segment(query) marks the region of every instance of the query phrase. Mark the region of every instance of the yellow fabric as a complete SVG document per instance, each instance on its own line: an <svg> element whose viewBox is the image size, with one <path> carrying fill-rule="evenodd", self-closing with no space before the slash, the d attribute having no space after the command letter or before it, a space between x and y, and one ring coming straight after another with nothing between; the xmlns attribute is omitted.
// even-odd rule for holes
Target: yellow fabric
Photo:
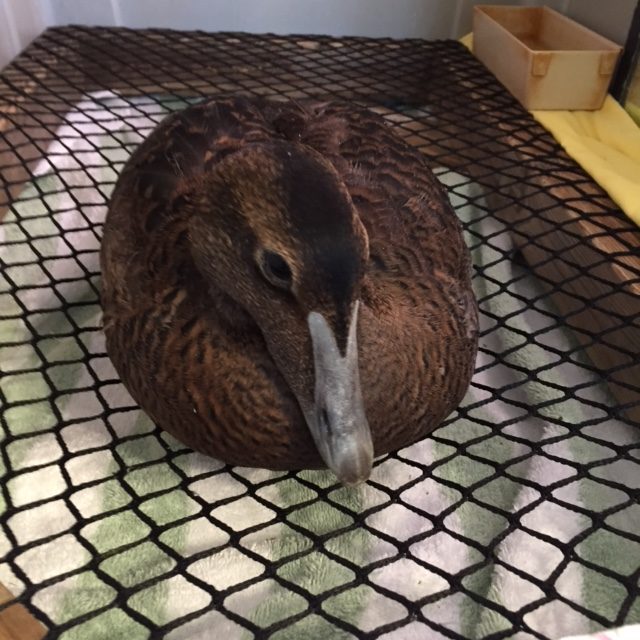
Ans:
<svg viewBox="0 0 640 640"><path fill-rule="evenodd" d="M629 115L612 97L608 95L602 108L596 111L531 111L532 116L553 135L566 151L609 195L636 224L640 225L640 129ZM460 39L462 43L472 51L472 33Z"/></svg>

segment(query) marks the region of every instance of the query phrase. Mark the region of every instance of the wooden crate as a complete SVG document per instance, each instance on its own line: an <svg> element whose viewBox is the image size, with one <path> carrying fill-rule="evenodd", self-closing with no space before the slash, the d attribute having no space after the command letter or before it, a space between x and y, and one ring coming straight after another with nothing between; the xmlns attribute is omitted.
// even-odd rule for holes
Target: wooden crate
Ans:
<svg viewBox="0 0 640 640"><path fill-rule="evenodd" d="M527 109L595 110L602 106L621 48L614 43L547 7L518 7L481 5L474 8L474 53L517 99Z"/></svg>

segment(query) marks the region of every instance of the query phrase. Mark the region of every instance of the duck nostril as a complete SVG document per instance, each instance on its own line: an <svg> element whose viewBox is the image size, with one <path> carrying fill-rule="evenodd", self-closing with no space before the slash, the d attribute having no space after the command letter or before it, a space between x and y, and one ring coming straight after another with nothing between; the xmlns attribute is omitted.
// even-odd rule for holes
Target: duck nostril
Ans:
<svg viewBox="0 0 640 640"><path fill-rule="evenodd" d="M333 434L332 433L332 430L331 425L329 419L328 413L325 407L322 407L320 414L321 414L321 420L329 435Z"/></svg>

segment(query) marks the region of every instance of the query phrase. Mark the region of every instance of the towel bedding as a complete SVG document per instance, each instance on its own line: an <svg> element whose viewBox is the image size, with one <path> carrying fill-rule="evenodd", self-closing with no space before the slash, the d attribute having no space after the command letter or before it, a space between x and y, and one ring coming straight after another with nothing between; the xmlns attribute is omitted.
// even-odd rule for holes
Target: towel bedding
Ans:
<svg viewBox="0 0 640 640"><path fill-rule="evenodd" d="M534 118L549 130L570 156L580 164L608 194L611 198L636 224L640 226L640 128L620 104L611 96L607 94L602 108L596 111L532 111Z"/></svg>
<svg viewBox="0 0 640 640"><path fill-rule="evenodd" d="M552 134L570 156L607 192L610 197L636 224L640 225L640 128L626 111L611 95L607 95L600 110L535 110L530 112L533 117ZM473 44L473 34L468 34L459 40L468 48L472 50Z"/></svg>
<svg viewBox="0 0 640 640"><path fill-rule="evenodd" d="M3 438L7 440L2 505L11 537L0 531L0 558L17 545L17 572L0 562L0 581L19 597L28 582L37 586L32 602L72 639L146 638L154 626L166 625L170 639L252 638L242 620L264 627L291 618L273 638L348 638L342 621L364 633L389 624L387 639L444 639L446 629L475 640L512 627L502 612L529 609L523 619L531 631L552 639L640 621L640 603L615 576L631 576L640 566L640 545L623 534L640 532L640 506L629 501L627 491L640 489L640 449L637 429L607 417L606 408L616 404L567 329L563 327L532 273L508 258L513 249L508 230L482 210L483 188L446 169L435 169L464 225L478 273L473 283L481 305L481 344L477 372L460 409L430 437L377 462L371 482L355 490L340 488L324 470L293 473L230 467L189 450L149 422L120 382L107 356L101 326L99 256L100 231L110 191L126 157L167 111L185 104L172 98L122 99L110 92L92 95L67 117L54 144L0 227L0 307L0 356ZM393 593L420 604L425 621L411 616ZM322 600L323 615L304 615L309 599ZM624 461L610 447L636 444ZM509 636L523 640L535 637L525 630ZM364 571L368 579L349 586Z"/></svg>

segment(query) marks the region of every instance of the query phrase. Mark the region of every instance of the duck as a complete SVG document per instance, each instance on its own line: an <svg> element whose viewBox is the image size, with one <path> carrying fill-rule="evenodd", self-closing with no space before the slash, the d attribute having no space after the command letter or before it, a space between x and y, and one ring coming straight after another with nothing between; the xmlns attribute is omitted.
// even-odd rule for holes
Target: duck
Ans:
<svg viewBox="0 0 640 640"><path fill-rule="evenodd" d="M478 309L471 283L471 260L460 223L443 188L418 149L406 143L382 117L364 106L311 99L296 101L236 96L206 99L167 116L127 160L111 196L101 241L101 296L107 352L121 380L140 407L159 426L190 448L231 465L282 470L329 468L345 487L368 480L375 457L407 446L426 436L458 407L471 381L478 345Z"/></svg>

